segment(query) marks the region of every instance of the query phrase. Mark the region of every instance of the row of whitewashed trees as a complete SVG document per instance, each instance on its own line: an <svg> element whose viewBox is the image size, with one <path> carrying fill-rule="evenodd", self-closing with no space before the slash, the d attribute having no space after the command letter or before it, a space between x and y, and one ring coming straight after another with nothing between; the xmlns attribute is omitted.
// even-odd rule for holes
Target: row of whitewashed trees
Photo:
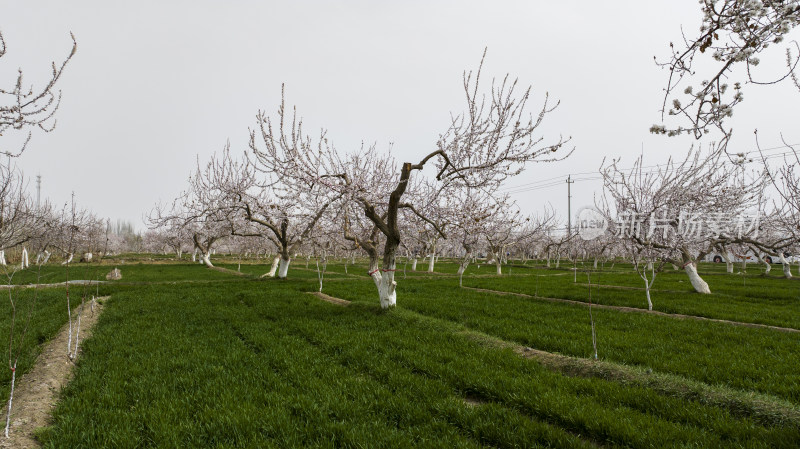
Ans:
<svg viewBox="0 0 800 449"><path fill-rule="evenodd" d="M57 208L47 200L37 205L37 200L28 191L24 175L9 160L0 165L0 266L8 268L6 272L12 272L15 268L24 269L33 264L42 264L50 262L53 254L58 263L67 264L77 260L91 262L98 254L109 251L110 248L121 248L123 243L120 236L111 232L109 221L96 215L88 210L76 207L74 201Z"/></svg>
<svg viewBox="0 0 800 449"><path fill-rule="evenodd" d="M35 254L34 264L49 262L51 254L58 254L59 263L70 263L77 253L81 259L91 261L93 255L106 246L108 226L106 221L86 210L77 208L73 201L58 208L46 201L40 204L29 192L25 177L12 161L28 148L34 131L52 132L56 127L55 115L61 102L61 93L56 87L67 65L76 53L77 45L73 37L72 48L66 58L59 63L52 62L52 71L48 80L41 86L28 86L24 80L24 72L19 69L14 83L0 88L0 155L5 156L0 162L0 266L10 268L11 252L17 268L28 268ZM0 63L7 52L9 46L0 32Z"/></svg>
<svg viewBox="0 0 800 449"><path fill-rule="evenodd" d="M168 207L156 207L150 218L152 225L189 234L204 263L211 265L209 258L214 244L228 235L243 236L270 241L279 252L271 272L284 279L293 256L309 241L332 242L325 234L335 233L369 257L369 272L376 285L383 308L396 305L396 273L398 252L420 244L433 253L439 240L459 236L466 255L462 264L465 268L475 250L475 242L491 228L497 239L491 250L501 259L503 242L519 231L517 224L525 222L528 234L538 232L551 222L551 216L522 218L505 195L498 193L502 182L520 173L528 161L549 162L569 156L570 150L564 148L569 139L560 138L548 143L536 133L544 118L555 107L547 99L532 113L529 107L531 88L522 88L509 76L481 84L481 66L474 72L464 72L463 81L466 104L462 113L451 116L449 125L432 144L432 151L417 161L397 163L390 151L380 151L375 144L346 153L336 149L324 130L313 137L306 133L295 109L288 110L283 100L274 116L260 111L250 132L249 149L238 157L227 147L204 166L199 164L189 183L189 188Z"/></svg>
<svg viewBox="0 0 800 449"><path fill-rule="evenodd" d="M157 206L149 218L156 232L149 237L180 252L189 239L204 264L212 266L210 258L216 244L233 237L243 251L277 251L269 276L286 277L292 257L336 251L359 251L369 258L369 271L383 307L395 306L397 257L405 254L415 268L417 256L427 256L431 272L438 253L453 256L460 260L459 275L478 254L493 260L500 275L502 263L513 249L516 256L561 259L562 254L575 264L579 258L621 255L650 270L648 287L658 268L667 263L685 271L697 293L711 292L697 271L697 264L712 252L724 255L731 273L736 253L784 261L784 253L798 251L798 214L789 194L768 194L769 188L781 192L797 188L797 177L791 166L782 166L780 179L761 158L729 157L723 145L690 150L684 160L669 161L656 169L645 169L642 157L629 169L619 168L619 160L606 163L599 169L604 181L604 192L596 206L605 215L613 235L591 243L579 241L574 234L556 237L557 222L552 211L526 217L500 189L501 182L519 173L527 161L555 161L570 155L563 150L565 139L547 145L534 133L550 108L546 103L533 118L525 113L530 90L515 94L516 82L493 82L485 97L479 93L479 72L463 75L467 107L441 135L432 152L417 163L396 163L390 151L379 152L374 145L346 155L337 151L322 132L315 139L303 132L302 121L281 102L274 119L260 111L250 135L249 149L238 156L227 147L205 164L199 164L189 181L189 187L169 207ZM636 216L636 233L619 220L620 216ZM784 275L791 278L790 265L783 263ZM686 226L705 227L689 233ZM746 217L750 220L737 226L735 222Z"/></svg>
<svg viewBox="0 0 800 449"><path fill-rule="evenodd" d="M465 108L433 144L433 151L416 162L397 163L389 151L381 152L373 145L346 154L333 147L324 130L314 137L306 134L295 110L287 111L283 101L274 117L259 111L247 151L239 157L227 149L194 172L188 189L169 207L157 207L150 218L153 225L189 237L207 265L214 243L230 235L271 241L278 253L270 273L285 278L292 256L303 249L342 246L342 239L369 257L370 269L384 308L396 304L397 251L434 254L445 247L462 258L462 271L477 252L486 251L499 264L512 244L579 254L584 245L629 255L637 267L650 267L651 281L656 267L668 263L686 272L696 291L708 294L709 287L697 273L697 263L712 251L723 255L731 272L734 254L751 253L759 258L784 260L786 252L796 253L800 227L799 152L787 144L783 162L771 167L766 157L728 151L732 130L725 122L742 101L747 84L765 84L753 78L760 56L769 54L767 47L781 43L800 22L800 2L723 1L701 0L703 23L697 35L686 35L682 45L670 44L671 58L659 65L669 70L661 124L653 125L651 132L669 135L690 134L699 139L709 135L717 141L709 150L691 149L686 158L671 161L655 170L647 170L641 158L629 169L620 169L621 161L606 162L600 169L605 189L597 206L611 223L621 216L636 216L635 232L621 221L612 227L618 239L610 243L577 244L574 240L549 237L554 224L552 213L525 218L499 190L502 182L517 174L531 161L554 161L570 155L563 138L546 144L535 131L551 108L547 102L531 116L526 110L531 89L520 91L508 77L493 83L485 93L480 89L480 70L464 75ZM796 72L798 45L785 49L786 72L770 78L776 82L787 79L800 89ZM723 229L713 223L745 216L758 216L757 225ZM695 61L705 59L712 71L695 70ZM687 232L687 227L703 224L712 231ZM783 263L784 276L791 276L789 264ZM646 268L638 271L649 286Z"/></svg>

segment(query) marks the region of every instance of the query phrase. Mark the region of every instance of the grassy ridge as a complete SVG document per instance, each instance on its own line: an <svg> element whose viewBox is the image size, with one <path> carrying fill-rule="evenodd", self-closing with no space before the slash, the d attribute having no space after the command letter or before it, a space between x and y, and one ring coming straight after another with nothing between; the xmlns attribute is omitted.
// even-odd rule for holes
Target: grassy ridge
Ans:
<svg viewBox="0 0 800 449"><path fill-rule="evenodd" d="M721 324L595 309L594 313L600 357L606 360L649 367L654 370L677 374L710 384L720 384L743 390L764 392L800 404L800 380L795 361L787 354L800 354L800 338L796 335L765 329L748 328ZM531 299L459 289L455 279L421 280L400 284L398 305L429 316L448 320L491 335L538 349L581 357L589 357L593 354L589 316L587 308L566 304L551 303ZM375 297L374 286L364 282L351 283L329 283L324 290L331 295L350 300Z"/></svg>
<svg viewBox="0 0 800 449"><path fill-rule="evenodd" d="M753 277L746 280L747 284L742 287L740 279L730 275L706 276L712 291L711 295L699 295L694 293L684 274L679 272L669 272L658 275L651 294L655 310L666 312L772 325L800 329L800 282L793 280ZM565 276L550 276L544 275L465 278L465 286L568 299L587 302L589 293L587 273L579 273L578 280L579 284L575 284L571 273ZM593 273L591 277L592 283L619 286L627 286L642 289L636 290L596 287L591 288L593 301L604 304L640 308L647 308L643 282L635 273Z"/></svg>
<svg viewBox="0 0 800 449"><path fill-rule="evenodd" d="M789 280L776 276L761 276L762 267L752 264L748 265L747 275L725 273L723 264L702 263L699 270L711 287L712 294L702 296L695 294L684 272L669 269L658 275L651 293L655 310L666 312L800 329L800 279ZM504 276L496 277L494 265L470 264L463 279L466 286L588 302L587 270L591 271L591 283L634 288L634 290L592 286L592 299L603 304L647 309L643 282L629 264L616 263L613 269L607 264L604 270L593 271L590 264L578 265L577 285L570 265L564 262L559 269L545 267L532 264L503 266ZM418 264L418 271L413 272L408 269L406 279L425 277L444 279L456 273L457 265L451 261L443 260L436 264L436 275L425 272L427 265ZM350 273L365 275L363 263L349 269ZM329 264L329 270L342 272L342 264ZM398 264L397 278L403 281L402 264ZM780 266L773 268L773 273L780 272Z"/></svg>

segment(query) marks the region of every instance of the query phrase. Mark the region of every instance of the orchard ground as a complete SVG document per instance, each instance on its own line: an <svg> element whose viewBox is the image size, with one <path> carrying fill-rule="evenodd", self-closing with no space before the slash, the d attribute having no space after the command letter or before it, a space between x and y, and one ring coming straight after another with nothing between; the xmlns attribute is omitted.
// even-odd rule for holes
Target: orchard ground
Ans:
<svg viewBox="0 0 800 449"><path fill-rule="evenodd" d="M36 434L43 447L729 447L797 447L800 443L800 280L762 274L762 266L748 264L746 273L725 274L725 264L701 264L699 270L712 289L710 295L695 294L683 270L659 273L651 292L655 313L648 312L643 282L628 264L561 264L560 268L546 268L541 261L511 262L498 277L494 265L470 265L459 288L456 263L441 259L433 274L398 263L398 307L383 311L365 262L328 261L321 291L344 302L329 303L310 293L320 288L316 259L294 259L287 280L259 277L269 270L269 260L212 259L219 270L157 256L129 255L97 264L72 264L71 279L102 279L116 265L124 278L97 285L71 287L73 306L85 295L109 296L91 338L85 341L72 381L61 393L50 424ZM64 286L39 288L36 311L17 374L29 371L40 348L66 322ZM65 268L56 264L42 268L40 284L66 281ZM12 277L14 284L35 282L33 268ZM11 373L0 370L0 394L7 397ZM22 305L33 297L33 289L12 289ZM595 326L598 360L594 359L591 321ZM7 336L10 313L6 311L0 325Z"/></svg>

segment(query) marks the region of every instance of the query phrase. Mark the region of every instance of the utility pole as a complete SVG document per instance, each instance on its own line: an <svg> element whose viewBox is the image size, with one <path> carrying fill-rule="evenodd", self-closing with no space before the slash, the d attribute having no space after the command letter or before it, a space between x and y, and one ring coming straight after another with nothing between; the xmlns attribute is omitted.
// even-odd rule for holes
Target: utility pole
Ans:
<svg viewBox="0 0 800 449"><path fill-rule="evenodd" d="M40 202L41 184L41 175L37 173L37 194L36 209L38 210L40 206Z"/></svg>
<svg viewBox="0 0 800 449"><path fill-rule="evenodd" d="M566 181L568 189L568 214L567 237L571 237L571 184L575 182L571 180L571 175L568 175L568 177Z"/></svg>

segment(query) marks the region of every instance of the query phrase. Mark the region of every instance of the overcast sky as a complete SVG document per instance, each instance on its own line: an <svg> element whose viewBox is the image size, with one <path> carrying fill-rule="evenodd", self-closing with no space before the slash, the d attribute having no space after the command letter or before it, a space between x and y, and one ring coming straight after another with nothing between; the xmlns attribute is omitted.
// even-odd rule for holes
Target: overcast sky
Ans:
<svg viewBox="0 0 800 449"><path fill-rule="evenodd" d="M17 161L29 179L42 174L42 196L62 204L74 190L79 204L109 218L129 220L142 230L141 216L158 201L169 201L183 189L197 158L204 162L230 139L233 151L246 151L248 131L259 108L274 114L280 101L281 82L286 84L287 102L296 105L309 131L325 127L339 150L352 152L365 140L385 147L392 141L397 158L412 161L431 151L450 114L463 111L462 71L476 68L485 46L489 48L483 76L502 76L508 73L533 88L536 107L547 92L562 103L541 126L546 142L570 136L576 152L564 162L535 165L507 184L515 186L539 182L537 187L514 195L527 213L549 204L566 217L566 175L596 172L603 159L621 157L626 168L644 151L646 166L665 162L670 155L684 155L693 141L649 135L649 126L660 121L659 110L667 73L656 66L652 57L667 58L670 42L681 40L681 26L691 35L701 23L699 5L693 0L623 1L305 1L287 2L135 1L0 1L0 24L9 52L0 62L0 85L8 87L21 67L28 83L38 84L47 79L51 61L61 61L71 50L70 30L78 41L78 50L59 84L63 97L55 132L35 133L29 148ZM753 128L758 128L763 147L779 144L781 131L792 144L800 139L797 123L798 93L785 85L749 88L732 124L736 130L730 147L737 151L754 151ZM594 178L574 183L572 209L591 203L601 184ZM779 48L772 57L779 68L784 58ZM547 187L546 179L563 180Z"/></svg>

